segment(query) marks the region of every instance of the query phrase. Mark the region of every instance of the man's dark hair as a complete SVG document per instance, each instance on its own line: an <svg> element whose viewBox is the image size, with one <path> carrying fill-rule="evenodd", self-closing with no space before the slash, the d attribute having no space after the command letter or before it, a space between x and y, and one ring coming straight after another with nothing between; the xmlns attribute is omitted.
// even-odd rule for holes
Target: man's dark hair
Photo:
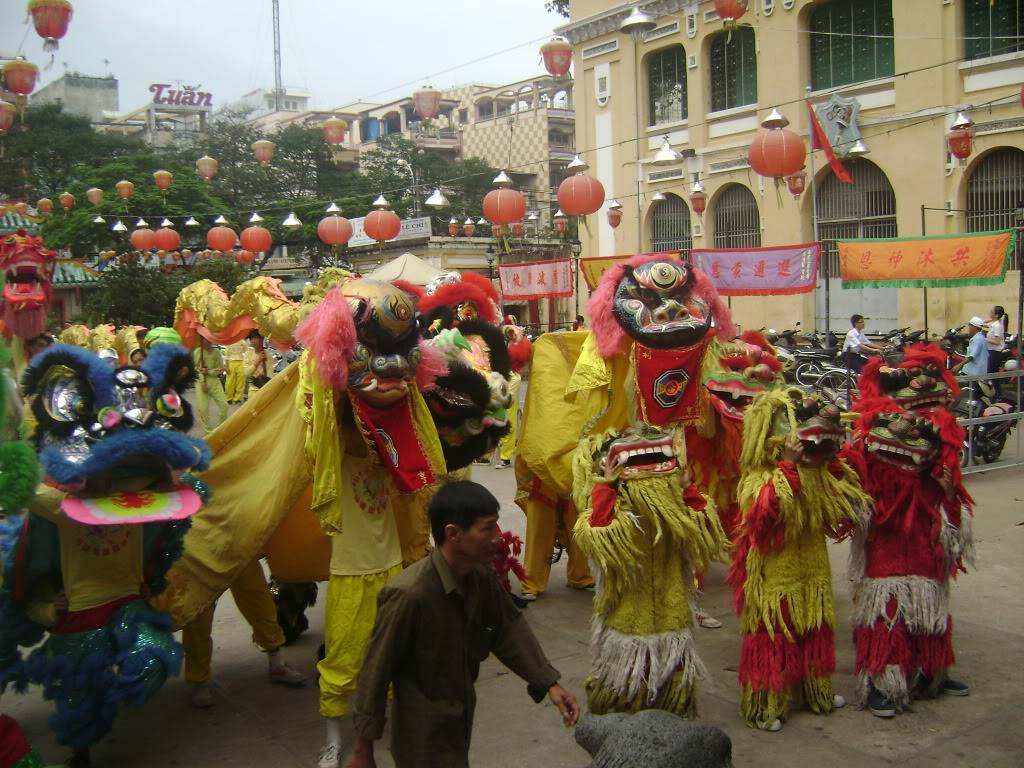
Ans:
<svg viewBox="0 0 1024 768"><path fill-rule="evenodd" d="M855 327L858 322L864 319L862 315L858 314L853 314L850 319L851 326Z"/></svg>
<svg viewBox="0 0 1024 768"><path fill-rule="evenodd" d="M428 506L428 514L434 540L437 546L443 545L445 540L445 527L449 524L453 524L465 530L470 528L477 519L484 517L497 516L499 511L499 502L484 486L471 481L456 481L444 485L433 497Z"/></svg>

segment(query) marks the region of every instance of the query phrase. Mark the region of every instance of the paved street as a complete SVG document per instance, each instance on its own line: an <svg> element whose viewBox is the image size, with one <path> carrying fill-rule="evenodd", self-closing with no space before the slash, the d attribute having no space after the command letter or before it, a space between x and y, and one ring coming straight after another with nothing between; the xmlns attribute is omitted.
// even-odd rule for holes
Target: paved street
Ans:
<svg viewBox="0 0 1024 768"><path fill-rule="evenodd" d="M851 707L826 718L798 712L778 735L747 730L738 714L738 687L734 676L739 647L737 619L731 614L723 567L716 567L709 577L703 605L726 624L721 630L696 629L699 649L712 675L700 690L701 717L724 728L733 737L735 766L826 765L832 768L898 764L903 768L1020 766L1024 750L1020 698L1024 685L1024 596L1020 587L1024 564L1024 470L970 477L968 488L979 503L976 528L979 568L955 586L957 674L972 686L969 698L917 702L912 713L884 722ZM229 597L222 599L216 617L214 671L218 701L210 711L191 708L186 684L180 678L170 682L154 702L140 710L124 709L113 734L95 750L96 765L105 768L207 768L313 768L323 735L314 686L292 691L268 684L265 659L250 642L250 631ZM474 765L509 768L534 765L584 767L588 761L549 705L532 705L521 682L496 663L488 661L481 674L472 757ZM555 566L550 591L526 612L551 659L564 674L564 684L579 695L588 666L587 635L590 595L564 587L564 562ZM852 699L854 683L849 623L850 595L845 576L846 546L832 547L839 623L837 690ZM4 695L1 708L19 719L42 754L53 761L65 755L49 735L45 722L52 709L35 690L29 696ZM512 471L476 468L474 478L490 487L503 502L503 526L523 535L525 519L512 502L514 481ZM284 653L293 664L310 673L322 632L322 599L311 615L311 630ZM392 766L387 749L379 749L378 766Z"/></svg>

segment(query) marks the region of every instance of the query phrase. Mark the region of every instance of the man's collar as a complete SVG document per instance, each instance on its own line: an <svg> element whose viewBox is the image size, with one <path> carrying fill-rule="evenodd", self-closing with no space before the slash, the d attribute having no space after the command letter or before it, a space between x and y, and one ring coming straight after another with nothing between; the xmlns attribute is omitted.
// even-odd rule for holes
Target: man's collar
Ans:
<svg viewBox="0 0 1024 768"><path fill-rule="evenodd" d="M441 551L441 547L435 547L431 554L431 560L440 578L444 590L447 595L453 592L461 593L456 580L446 559Z"/></svg>

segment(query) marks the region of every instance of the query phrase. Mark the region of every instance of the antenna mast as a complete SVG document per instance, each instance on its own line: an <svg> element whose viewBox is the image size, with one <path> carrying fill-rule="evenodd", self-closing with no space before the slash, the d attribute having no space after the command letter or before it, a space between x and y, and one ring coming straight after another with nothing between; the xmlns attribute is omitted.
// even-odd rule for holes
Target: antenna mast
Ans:
<svg viewBox="0 0 1024 768"><path fill-rule="evenodd" d="M274 97L275 111L280 113L282 94L281 59L280 24L280 15L279 0L272 0L274 47L274 68L275 84Z"/></svg>

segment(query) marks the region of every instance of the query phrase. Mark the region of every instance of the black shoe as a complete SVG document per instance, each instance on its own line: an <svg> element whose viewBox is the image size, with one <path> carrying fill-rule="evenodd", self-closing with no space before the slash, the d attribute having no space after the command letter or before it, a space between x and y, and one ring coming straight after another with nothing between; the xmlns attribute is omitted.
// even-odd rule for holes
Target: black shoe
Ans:
<svg viewBox="0 0 1024 768"><path fill-rule="evenodd" d="M876 716L882 718L891 718L895 716L896 712L896 708L892 702L888 699L878 690L872 687L869 692L867 700L867 706L871 713Z"/></svg>
<svg viewBox="0 0 1024 768"><path fill-rule="evenodd" d="M959 681L948 678L941 684L940 693L955 696L969 696L969 686Z"/></svg>

